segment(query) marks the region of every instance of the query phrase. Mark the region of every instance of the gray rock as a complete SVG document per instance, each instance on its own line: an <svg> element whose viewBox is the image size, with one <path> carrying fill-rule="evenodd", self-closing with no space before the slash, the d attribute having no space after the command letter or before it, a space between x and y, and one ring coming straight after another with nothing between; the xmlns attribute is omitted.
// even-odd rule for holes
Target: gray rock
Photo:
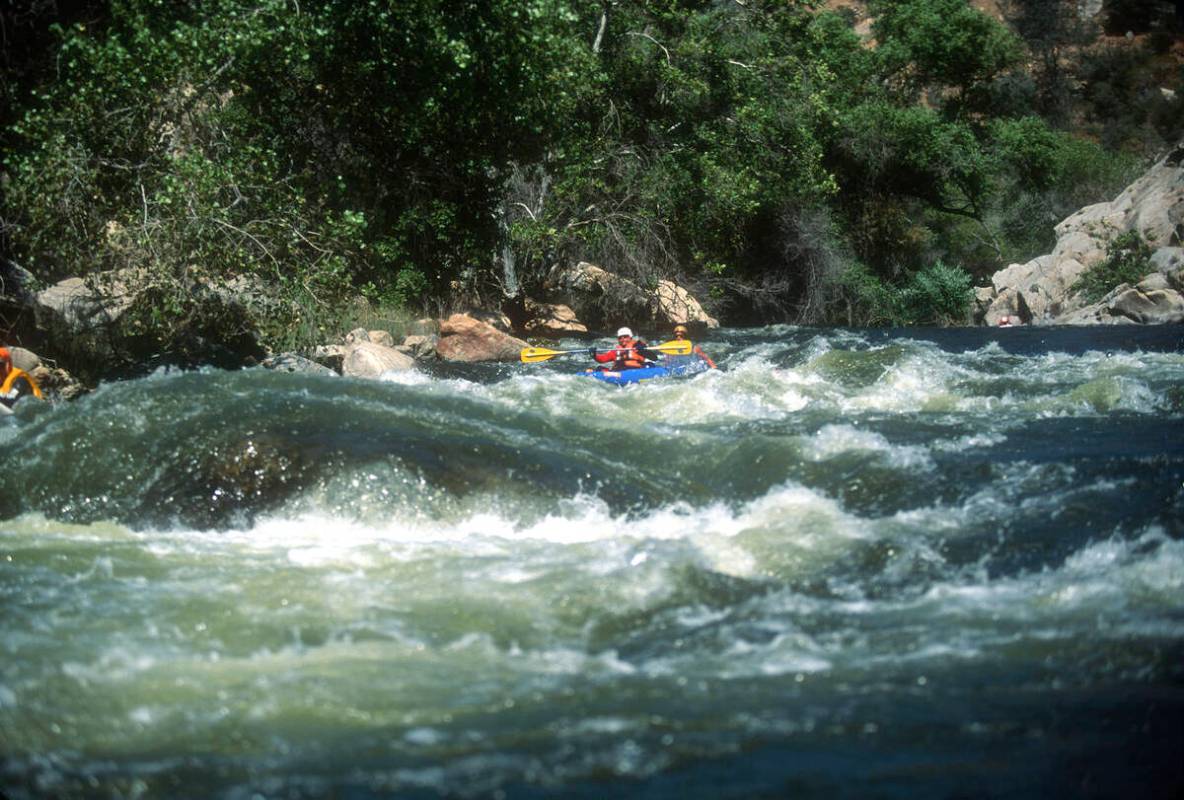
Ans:
<svg viewBox="0 0 1184 800"><path fill-rule="evenodd" d="M1008 287L998 294L984 315L983 323L990 326L999 326L1005 318L1012 324L1030 324L1033 317L1033 312L1027 304L1024 294L1012 288Z"/></svg>
<svg viewBox="0 0 1184 800"><path fill-rule="evenodd" d="M429 360L438 358L437 350L438 336L434 334L428 335L413 334L405 337L400 349L406 350L411 356L418 360Z"/></svg>
<svg viewBox="0 0 1184 800"><path fill-rule="evenodd" d="M55 323L60 323L69 334L88 334L112 326L133 304L139 291L133 287L134 277L118 273L109 273L87 280L75 277L66 279L38 293L36 299L40 319L52 318L52 322L45 327L55 327Z"/></svg>
<svg viewBox="0 0 1184 800"><path fill-rule="evenodd" d="M1126 322L1155 323L1177 319L1174 295L1184 288L1184 283L1172 283L1184 262L1180 239L1184 236L1184 145L1173 150L1111 201L1085 207L1055 226L1058 239L1053 251L1023 264L1012 264L992 276L993 297L980 318L988 325L1003 316L1019 315L1026 322L1040 324L1122 324ZM1115 293L1100 304L1087 307L1085 297L1071 289L1084 272L1105 259L1108 242L1131 229L1136 231L1156 250L1150 263L1158 273L1167 275L1167 283L1125 288L1122 294Z"/></svg>
<svg viewBox="0 0 1184 800"><path fill-rule="evenodd" d="M996 291L993 286L990 287L974 287L973 303L971 313L972 319L971 324L985 324L986 316L997 295Z"/></svg>
<svg viewBox="0 0 1184 800"><path fill-rule="evenodd" d="M689 294L685 289L670 281L660 280L654 293L654 315L656 320L670 325L679 324L694 325L698 327L719 328L718 320L709 316L698 301Z"/></svg>
<svg viewBox="0 0 1184 800"><path fill-rule="evenodd" d="M40 357L34 352L22 347L16 346L8 346L9 351L13 366L30 373L42 365Z"/></svg>
<svg viewBox="0 0 1184 800"><path fill-rule="evenodd" d="M31 308L35 300L36 295L34 288L36 281L33 275L15 262L0 258L0 302L19 307Z"/></svg>
<svg viewBox="0 0 1184 800"><path fill-rule="evenodd" d="M358 344L371 342L369 331L363 328L356 328L345 335L344 342L347 348Z"/></svg>
<svg viewBox="0 0 1184 800"><path fill-rule="evenodd" d="M282 353L262 360L261 366L272 370L290 373L313 374L331 375L337 377L338 373L332 369L317 362L294 353Z"/></svg>
<svg viewBox="0 0 1184 800"><path fill-rule="evenodd" d="M578 318L588 324L598 327L606 325L628 324L635 325L641 320L649 320L651 313L651 295L633 282L587 262L581 262L573 266L555 267L548 276L547 283L553 301L571 307Z"/></svg>
<svg viewBox="0 0 1184 800"><path fill-rule="evenodd" d="M372 330L368 332L369 334L369 340L374 343L393 348L395 344L394 338L390 332L383 330Z"/></svg>
<svg viewBox="0 0 1184 800"><path fill-rule="evenodd" d="M1121 316L1141 324L1167 324L1184 322L1184 296L1170 288L1159 288L1147 285L1148 281L1143 281L1136 287L1119 287L1107 303L1112 315Z"/></svg>
<svg viewBox="0 0 1184 800"><path fill-rule="evenodd" d="M527 334L534 336L557 338L587 334L589 329L580 321L572 308L563 304L540 303L529 299L524 303L530 318L524 327Z"/></svg>
<svg viewBox="0 0 1184 800"><path fill-rule="evenodd" d="M1151 257L1150 261L1153 268L1162 273L1171 273L1184 268L1184 248L1173 246L1158 248Z"/></svg>
<svg viewBox="0 0 1184 800"><path fill-rule="evenodd" d="M347 348L342 345L322 345L314 348L309 356L312 361L337 373L341 372L343 363Z"/></svg>
<svg viewBox="0 0 1184 800"><path fill-rule="evenodd" d="M718 328L718 321L707 314L700 303L683 288L668 280L659 280L653 290L643 288L636 283L590 263L581 262L573 266L556 266L549 275L546 283L550 298L557 304L569 306L580 321L595 327L615 327L619 325L641 326L652 322L665 326L682 323L704 328Z"/></svg>

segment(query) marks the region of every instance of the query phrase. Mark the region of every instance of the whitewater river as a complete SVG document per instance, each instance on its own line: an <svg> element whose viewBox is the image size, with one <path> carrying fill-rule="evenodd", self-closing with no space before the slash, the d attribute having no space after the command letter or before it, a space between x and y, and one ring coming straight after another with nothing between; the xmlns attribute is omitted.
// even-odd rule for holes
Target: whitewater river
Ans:
<svg viewBox="0 0 1184 800"><path fill-rule="evenodd" d="M108 385L69 405L24 404L0 421L0 797L19 798L490 798L1177 798L1184 789L1184 326L1151 328L841 331L779 327L715 332L701 343L723 369L689 378L617 388L576 376L586 355L537 364L445 366L369 381L249 371L168 372Z"/></svg>

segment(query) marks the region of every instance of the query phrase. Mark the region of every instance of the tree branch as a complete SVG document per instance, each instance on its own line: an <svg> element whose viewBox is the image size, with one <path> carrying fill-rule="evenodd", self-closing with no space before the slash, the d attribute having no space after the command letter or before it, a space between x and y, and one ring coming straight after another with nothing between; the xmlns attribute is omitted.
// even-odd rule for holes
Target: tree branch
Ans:
<svg viewBox="0 0 1184 800"><path fill-rule="evenodd" d="M668 65L672 65L672 62L670 54L666 47L664 46L650 35L643 32L636 32L630 31L627 35L635 36L647 39L661 49L665 55Z"/></svg>

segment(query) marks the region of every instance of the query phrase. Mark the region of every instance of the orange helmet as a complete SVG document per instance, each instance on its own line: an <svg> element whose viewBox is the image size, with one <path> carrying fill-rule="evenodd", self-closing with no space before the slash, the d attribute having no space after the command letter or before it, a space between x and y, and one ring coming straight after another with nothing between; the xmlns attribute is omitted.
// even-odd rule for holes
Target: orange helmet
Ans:
<svg viewBox="0 0 1184 800"><path fill-rule="evenodd" d="M11 355L9 349L6 347L0 347L0 362L8 363L11 364Z"/></svg>

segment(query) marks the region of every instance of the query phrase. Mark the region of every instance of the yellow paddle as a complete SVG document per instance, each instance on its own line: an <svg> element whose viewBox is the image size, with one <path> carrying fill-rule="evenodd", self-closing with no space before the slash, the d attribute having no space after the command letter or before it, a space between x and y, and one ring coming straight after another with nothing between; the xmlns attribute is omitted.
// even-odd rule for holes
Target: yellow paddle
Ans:
<svg viewBox="0 0 1184 800"><path fill-rule="evenodd" d="M588 348L565 350L557 350L534 347L523 348L520 354L520 358L523 363L534 363L546 361L557 356L588 352ZM693 344L688 340L673 340L656 346L650 346L645 349L675 355L691 355ZM610 352L618 348L612 348L600 352Z"/></svg>

